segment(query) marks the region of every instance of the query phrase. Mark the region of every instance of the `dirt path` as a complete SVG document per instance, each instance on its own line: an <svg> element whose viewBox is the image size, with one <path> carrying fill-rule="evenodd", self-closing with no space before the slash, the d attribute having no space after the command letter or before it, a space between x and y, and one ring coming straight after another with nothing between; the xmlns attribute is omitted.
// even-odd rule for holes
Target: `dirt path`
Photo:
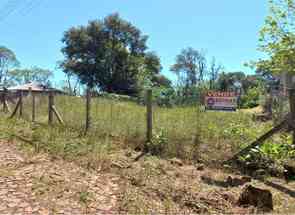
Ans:
<svg viewBox="0 0 295 215"><path fill-rule="evenodd" d="M74 164L59 160L51 160L47 155L42 155L30 156L18 150L15 144L0 142L0 214L69 214L85 214L89 213L94 214L100 213L109 214L115 211L116 201L116 194L119 190L117 185L118 177L113 175L100 175L88 172Z"/></svg>

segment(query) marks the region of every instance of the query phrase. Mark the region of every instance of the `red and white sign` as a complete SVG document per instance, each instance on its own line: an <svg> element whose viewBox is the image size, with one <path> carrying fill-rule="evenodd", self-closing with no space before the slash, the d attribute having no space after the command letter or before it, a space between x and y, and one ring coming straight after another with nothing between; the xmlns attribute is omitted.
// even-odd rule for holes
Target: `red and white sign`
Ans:
<svg viewBox="0 0 295 215"><path fill-rule="evenodd" d="M206 98L205 96L205 101L206 109L211 110L229 110L234 111L237 109L238 105L238 97L235 92L208 92Z"/></svg>

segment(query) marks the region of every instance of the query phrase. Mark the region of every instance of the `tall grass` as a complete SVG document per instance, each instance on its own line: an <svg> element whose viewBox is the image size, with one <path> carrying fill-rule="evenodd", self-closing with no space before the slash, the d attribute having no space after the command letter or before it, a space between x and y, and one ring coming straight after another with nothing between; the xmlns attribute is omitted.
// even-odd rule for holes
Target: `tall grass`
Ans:
<svg viewBox="0 0 295 215"><path fill-rule="evenodd" d="M251 120L251 115L241 112L232 113L214 112L204 112L200 106L182 107L169 108L154 106L153 120L154 148L161 147L159 151L162 156L173 157L179 157L185 159L193 159L201 157L220 159L224 158L235 152L253 140L271 125L258 123ZM92 99L91 112L91 118L92 128L90 134L92 141L97 142L113 140L120 144L136 147L144 143L146 134L146 110L145 106L132 102L97 97ZM85 98L81 97L73 97L61 95L55 97L55 104L62 117L65 122L65 127L73 129L74 133L78 134L82 134L85 126L86 104ZM36 97L36 121L40 123L46 124L48 119L48 98L44 95L40 95ZM24 98L24 117L29 121L32 109L31 101L31 97Z"/></svg>

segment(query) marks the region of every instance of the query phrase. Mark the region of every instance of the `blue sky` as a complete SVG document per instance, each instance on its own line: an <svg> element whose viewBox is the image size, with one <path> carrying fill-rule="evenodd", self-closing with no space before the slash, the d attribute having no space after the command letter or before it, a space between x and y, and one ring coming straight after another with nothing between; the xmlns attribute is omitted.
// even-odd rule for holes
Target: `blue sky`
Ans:
<svg viewBox="0 0 295 215"><path fill-rule="evenodd" d="M209 59L213 56L229 71L252 71L242 65L246 62L258 58L262 55L257 50L258 32L267 14L267 0L151 0L145 1L133 0L18 0L0 0L0 45L6 46L15 52L20 62L22 67L38 66L56 71L55 77L58 81L63 78L62 72L56 70L56 62L63 59L60 49L63 45L61 41L64 31L74 26L87 24L88 20L99 19L117 11L123 18L131 22L149 36L148 47L160 56L163 66L163 73L173 78L169 71L169 67L174 63L175 57L183 48L190 46L197 49L205 50Z"/></svg>

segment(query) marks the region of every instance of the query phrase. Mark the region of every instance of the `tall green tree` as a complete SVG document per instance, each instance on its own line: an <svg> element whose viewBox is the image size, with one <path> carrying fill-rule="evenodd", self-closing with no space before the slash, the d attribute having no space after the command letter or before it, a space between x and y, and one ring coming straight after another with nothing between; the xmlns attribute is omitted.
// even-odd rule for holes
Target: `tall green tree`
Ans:
<svg viewBox="0 0 295 215"><path fill-rule="evenodd" d="M5 86L6 84L7 86L7 77L8 71L14 67L16 67L20 64L19 63L14 52L11 50L3 46L0 46L0 84Z"/></svg>
<svg viewBox="0 0 295 215"><path fill-rule="evenodd" d="M221 64L217 63L216 59L214 56L211 61L210 65L208 69L209 83L209 87L211 90L216 89L217 85L217 83L216 83L220 74L224 68Z"/></svg>
<svg viewBox="0 0 295 215"><path fill-rule="evenodd" d="M178 99L180 98L178 103L185 104L195 104L200 98L200 88L201 84L204 80L206 73L207 69L206 60L205 54L201 51L189 47L182 50L181 53L176 56L176 60L175 64L171 66L171 70L177 75L178 81L176 91Z"/></svg>
<svg viewBox="0 0 295 215"><path fill-rule="evenodd" d="M206 59L204 53L195 49L194 49L190 47L187 48L182 50L180 54L176 56L176 62L175 64L171 66L171 71L172 71L177 75L179 83L188 89L195 86L200 82L204 80L205 72L206 74Z"/></svg>
<svg viewBox="0 0 295 215"><path fill-rule="evenodd" d="M82 84L86 84L91 87L96 87L105 92L133 95L139 92L139 80L143 80L148 83L152 76L158 74L161 68L159 58L153 53L148 53L146 42L148 37L142 34L140 30L127 21L123 20L118 14L113 14L101 20L90 21L87 26L74 27L66 31L62 40L65 46L62 50L65 58L61 65L65 72L70 72L76 75L80 80Z"/></svg>

